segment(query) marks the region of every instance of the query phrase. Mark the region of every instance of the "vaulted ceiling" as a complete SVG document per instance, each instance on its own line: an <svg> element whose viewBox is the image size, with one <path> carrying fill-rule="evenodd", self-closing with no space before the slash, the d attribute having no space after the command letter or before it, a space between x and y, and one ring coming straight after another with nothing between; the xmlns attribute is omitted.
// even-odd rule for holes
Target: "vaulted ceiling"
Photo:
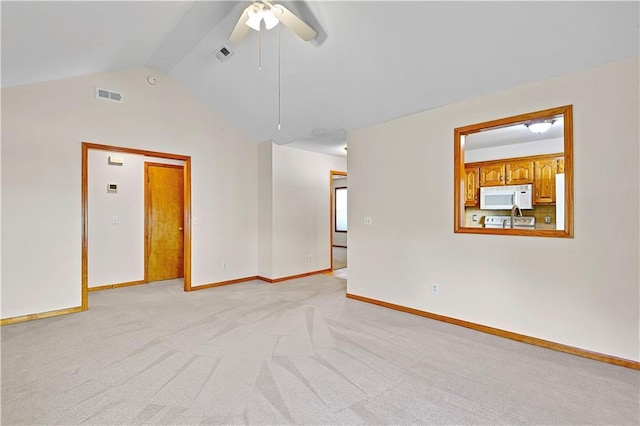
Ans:
<svg viewBox="0 0 640 426"><path fill-rule="evenodd" d="M527 2L335 1L281 2L318 31L317 39L305 43L284 26L262 32L261 49L262 70L258 70L260 34L252 30L246 40L233 44L226 39L248 2L211 1L69 2L22 2L2 1L2 87L6 87L145 65L175 77L201 99L258 142L271 139L279 143L342 155L347 132L424 110L602 64L639 54L639 2ZM234 54L221 63L214 53L224 45Z"/></svg>

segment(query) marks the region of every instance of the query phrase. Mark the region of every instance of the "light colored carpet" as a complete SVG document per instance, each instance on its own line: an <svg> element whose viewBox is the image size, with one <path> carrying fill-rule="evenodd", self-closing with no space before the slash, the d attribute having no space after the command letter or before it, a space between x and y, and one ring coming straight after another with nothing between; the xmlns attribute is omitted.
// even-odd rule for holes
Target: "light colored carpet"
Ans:
<svg viewBox="0 0 640 426"><path fill-rule="evenodd" d="M180 283L174 281L90 293L90 311L2 327L2 424L345 424L639 424L639 372L515 342L345 298L345 281L328 275L317 275L274 285L252 282L188 293L182 292Z"/></svg>
<svg viewBox="0 0 640 426"><path fill-rule="evenodd" d="M348 268L343 268L332 271L332 275L335 277L346 280L348 279Z"/></svg>
<svg viewBox="0 0 640 426"><path fill-rule="evenodd" d="M332 247L333 257L333 270L341 269L347 267L347 248L343 247Z"/></svg>

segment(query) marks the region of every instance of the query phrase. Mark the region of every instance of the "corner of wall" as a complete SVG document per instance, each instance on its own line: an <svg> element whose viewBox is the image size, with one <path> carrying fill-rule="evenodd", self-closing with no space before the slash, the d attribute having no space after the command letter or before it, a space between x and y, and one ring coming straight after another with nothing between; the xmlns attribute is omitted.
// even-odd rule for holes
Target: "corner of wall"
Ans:
<svg viewBox="0 0 640 426"><path fill-rule="evenodd" d="M273 143L269 141L258 144L258 171L257 175L258 203L257 213L258 229L258 243L257 247L258 267L258 275L267 278L273 278L273 245L272 247L273 236Z"/></svg>

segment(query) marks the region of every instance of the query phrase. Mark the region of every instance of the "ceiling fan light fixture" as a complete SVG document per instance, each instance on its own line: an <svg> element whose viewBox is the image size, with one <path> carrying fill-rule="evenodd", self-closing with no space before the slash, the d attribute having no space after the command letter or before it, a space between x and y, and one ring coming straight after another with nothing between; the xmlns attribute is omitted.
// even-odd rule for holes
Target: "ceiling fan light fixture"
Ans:
<svg viewBox="0 0 640 426"><path fill-rule="evenodd" d="M535 133L540 134L544 133L549 130L555 121L556 120L543 120L545 121L530 123L526 124L527 128L532 132Z"/></svg>
<svg viewBox="0 0 640 426"><path fill-rule="evenodd" d="M262 9L259 5L255 4L247 9L248 20L246 21L246 25L255 30L260 32L260 24L263 18L264 13Z"/></svg>
<svg viewBox="0 0 640 426"><path fill-rule="evenodd" d="M265 23L265 26L267 30L269 30L275 27L279 23L279 19L275 16L271 8L263 11L262 17Z"/></svg>

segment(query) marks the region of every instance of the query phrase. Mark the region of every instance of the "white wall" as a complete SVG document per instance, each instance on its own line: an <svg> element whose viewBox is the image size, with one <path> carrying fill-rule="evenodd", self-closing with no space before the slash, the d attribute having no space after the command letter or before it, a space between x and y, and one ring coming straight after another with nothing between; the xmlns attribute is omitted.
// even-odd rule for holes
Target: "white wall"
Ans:
<svg viewBox="0 0 640 426"><path fill-rule="evenodd" d="M277 278L331 268L330 228L330 170L346 170L346 158L307 151L273 144L273 275ZM312 262L307 262L310 255Z"/></svg>
<svg viewBox="0 0 640 426"><path fill-rule="evenodd" d="M531 142L521 143L497 147L484 148L472 150L465 150L465 163L495 160L498 159L513 158L537 155L552 154L560 153L564 151L564 138L555 138Z"/></svg>
<svg viewBox="0 0 640 426"><path fill-rule="evenodd" d="M88 288L134 281L144 280L144 162L183 165L185 161L159 158L90 149L88 153ZM124 159L122 166L108 164L108 158L111 154ZM118 192L112 193L107 191L107 183L118 183ZM112 224L113 216L118 216L118 224Z"/></svg>
<svg viewBox="0 0 640 426"><path fill-rule="evenodd" d="M424 112L351 133L349 139L349 270L347 292L631 360L639 360L639 286L639 183L640 179L638 58L627 60ZM575 239L458 234L453 233L453 129L461 126L568 104L574 105L575 205ZM362 226L362 216L372 216L373 226ZM440 294L429 293L432 282L440 284ZM610 219L612 213L619 215L613 224Z"/></svg>
<svg viewBox="0 0 640 426"><path fill-rule="evenodd" d="M273 181L272 177L273 169L273 143L270 141L260 143L258 147L258 275L262 277L273 278Z"/></svg>
<svg viewBox="0 0 640 426"><path fill-rule="evenodd" d="M348 233L344 232L333 232L333 245L341 246L346 247L348 239ZM333 179L332 184L332 192L335 196L335 188L340 187L347 187L347 177L343 177L345 178ZM335 214L331 214L331 220L332 230L335 230ZM335 207L333 205L331 209L335 211ZM334 201L335 203L335 197Z"/></svg>
<svg viewBox="0 0 640 426"><path fill-rule="evenodd" d="M81 306L81 141L187 155L192 156L192 210L199 223L193 225L192 258L192 286L255 275L257 270L257 151L255 143L202 103L171 77L147 68L136 68L110 73L106 73L2 89L2 244L3 248L2 291L2 318ZM95 87L124 92L123 104L95 99ZM158 84L152 87L145 82L149 73L158 76ZM221 261L229 262L228 270L222 270Z"/></svg>
<svg viewBox="0 0 640 426"><path fill-rule="evenodd" d="M272 217L270 223L268 218L260 219L261 235L271 235L270 252L267 243L260 245L260 275L267 278L276 279L330 268L331 262L330 231L330 170L346 170L346 158L312 152L270 143L260 145L260 165L271 157L271 185L260 183L260 190L271 190ZM260 198L262 206L264 197L269 196L261 192ZM271 148L270 154L263 152L266 146ZM271 269L271 275L263 275L269 272ZM268 226L272 229L261 229ZM311 255L311 263L307 260ZM271 259L270 268L268 264Z"/></svg>

